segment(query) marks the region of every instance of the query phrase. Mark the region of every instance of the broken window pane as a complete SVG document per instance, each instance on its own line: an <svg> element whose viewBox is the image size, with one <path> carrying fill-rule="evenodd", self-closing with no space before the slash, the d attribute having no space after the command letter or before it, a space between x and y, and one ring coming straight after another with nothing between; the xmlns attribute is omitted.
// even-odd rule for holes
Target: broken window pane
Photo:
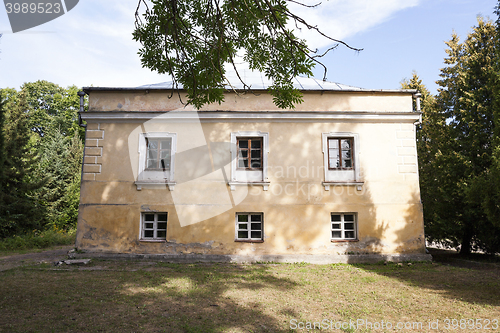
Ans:
<svg viewBox="0 0 500 333"><path fill-rule="evenodd" d="M332 231L332 238L341 238L341 231Z"/></svg>

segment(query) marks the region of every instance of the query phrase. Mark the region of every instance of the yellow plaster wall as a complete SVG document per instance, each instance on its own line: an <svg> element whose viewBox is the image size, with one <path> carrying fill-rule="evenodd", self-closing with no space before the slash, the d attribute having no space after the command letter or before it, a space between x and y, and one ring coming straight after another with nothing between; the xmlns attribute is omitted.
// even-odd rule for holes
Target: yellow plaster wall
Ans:
<svg viewBox="0 0 500 333"><path fill-rule="evenodd" d="M141 123L118 123L100 122L96 127L104 132L100 172L91 180L83 179L77 237L77 247L99 251L149 253L259 254L339 254L352 252L369 253L424 253L424 233L416 164L416 148L403 142L414 134L413 124L340 122L320 123L311 122L235 123L202 123L203 139L207 142L229 142L231 132L242 131L269 132L269 189L265 192L262 187L237 187L231 192L226 184L221 184L233 198L244 197L243 201L235 206L218 203L217 197L221 192L210 181L198 183L196 191L184 192L180 186L175 187L176 204L194 203L198 195L203 200L210 198L203 209L223 209L221 214L200 222L185 226L180 225L172 195L168 188L136 190L133 168L138 164L137 148L138 142L137 130ZM327 191L323 188L323 159L321 134L329 132L350 132L359 134L360 155L358 162L364 184L360 192L353 186L336 186ZM249 243L235 242L235 216L236 212L264 212L264 243ZM140 213L147 211L168 212L167 242L158 243L139 241ZM358 217L358 241L338 243L330 240L330 212L356 212ZM182 128L188 124L177 123L173 124L149 124L147 131L179 132L177 151L192 148L193 143ZM367 95L365 100L345 102L351 98L346 95L333 98L332 104L350 103L350 110L385 109ZM91 93L91 109L109 109L119 98L123 98L122 93L103 95ZM411 106L411 98L407 96L403 102L399 104L399 96L382 96L380 101L388 104L385 111L394 111ZM148 97L132 95L127 107L130 111L143 103L141 110L155 109L155 105ZM175 164L175 170L180 172L189 168ZM159 102L163 97L157 94L158 107L169 108ZM323 98L318 94L307 98ZM327 101L318 101L318 108ZM230 175L230 169L226 166L226 175ZM194 215L199 207L192 207ZM388 101L395 101L395 105L389 105ZM191 206L181 206L188 211Z"/></svg>
<svg viewBox="0 0 500 333"><path fill-rule="evenodd" d="M304 103L296 105L295 109L286 111L341 111L364 112L411 112L413 107L411 93L381 92L360 92L325 91L321 92L308 92L304 94ZM92 97L89 102L89 111L195 111L194 107L182 105L178 94L160 90L138 91L92 91ZM229 92L225 94L225 101L220 104L211 104L203 107L200 111L284 111L275 107L271 96L261 91L253 93L242 93L238 94ZM185 94L181 94L182 102L187 100Z"/></svg>

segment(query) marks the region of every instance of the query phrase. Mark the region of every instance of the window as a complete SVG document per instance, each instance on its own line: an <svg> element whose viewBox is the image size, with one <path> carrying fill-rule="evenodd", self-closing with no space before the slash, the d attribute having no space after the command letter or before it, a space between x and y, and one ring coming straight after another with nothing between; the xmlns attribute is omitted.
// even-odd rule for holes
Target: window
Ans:
<svg viewBox="0 0 500 333"><path fill-rule="evenodd" d="M363 181L360 176L360 162L359 135L356 133L340 132L332 132L328 133L322 133L322 140L324 159L324 180L323 184L326 190L330 190L330 186L341 185L353 185L357 186L357 190L362 190Z"/></svg>
<svg viewBox="0 0 500 333"><path fill-rule="evenodd" d="M258 138L237 138L238 162L238 169L253 170L253 169L262 170L262 138L256 137Z"/></svg>
<svg viewBox="0 0 500 333"><path fill-rule="evenodd" d="M143 187L150 188L164 188L166 184L172 192L176 183L174 177L176 146L176 133L159 132L139 133L139 163L137 180L135 182L138 191Z"/></svg>
<svg viewBox="0 0 500 333"><path fill-rule="evenodd" d="M141 236L141 240L166 240L167 224L167 219L168 213L164 212L160 213L142 213Z"/></svg>
<svg viewBox="0 0 500 333"><path fill-rule="evenodd" d="M354 167L352 149L353 151L353 138L334 138L328 137L328 167L330 170L335 169L353 169Z"/></svg>
<svg viewBox="0 0 500 333"><path fill-rule="evenodd" d="M263 241L263 213L236 213L236 241Z"/></svg>
<svg viewBox="0 0 500 333"><path fill-rule="evenodd" d="M146 154L146 170L155 170L170 171L172 138L146 138L147 153Z"/></svg>
<svg viewBox="0 0 500 333"><path fill-rule="evenodd" d="M235 190L235 186L240 185L258 185L263 186L263 190L268 190L269 182L267 175L267 168L269 149L269 136L268 132L252 131L231 132L231 177L229 183L231 190Z"/></svg>
<svg viewBox="0 0 500 333"><path fill-rule="evenodd" d="M332 241L345 240L356 240L357 238L356 218L356 214L352 213L331 213L331 237Z"/></svg>

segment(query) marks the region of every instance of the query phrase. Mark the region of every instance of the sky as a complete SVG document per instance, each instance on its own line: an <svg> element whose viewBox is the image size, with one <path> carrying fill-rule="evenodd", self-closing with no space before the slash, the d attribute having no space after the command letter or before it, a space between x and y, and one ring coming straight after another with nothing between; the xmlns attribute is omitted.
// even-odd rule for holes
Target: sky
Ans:
<svg viewBox="0 0 500 333"><path fill-rule="evenodd" d="M411 76L415 70L432 94L436 94L440 70L444 65L446 41L450 40L453 31L464 40L477 22L477 15L495 20L493 12L497 0L323 0L322 4L314 9L290 7L332 38L341 40L362 51L356 52L340 46L321 60L328 68L327 77L328 81L369 89L400 89L400 81ZM142 67L138 54L140 44L131 39L134 28L134 15L138 0L80 0L76 7L59 18L22 32L12 33L5 7L0 6L0 32L3 36L0 40L0 88L9 87L19 89L23 83L45 80L64 86L131 87L170 81L168 75L160 75ZM303 28L299 35L306 39L311 47L324 51L333 44ZM323 70L319 67L314 70L314 77L323 78ZM305 0L309 5L318 2L314 0Z"/></svg>

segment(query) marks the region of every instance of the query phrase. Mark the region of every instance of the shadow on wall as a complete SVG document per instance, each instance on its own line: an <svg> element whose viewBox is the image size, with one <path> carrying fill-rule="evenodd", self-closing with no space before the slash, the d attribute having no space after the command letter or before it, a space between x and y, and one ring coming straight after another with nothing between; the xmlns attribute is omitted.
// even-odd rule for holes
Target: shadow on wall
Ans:
<svg viewBox="0 0 500 333"><path fill-rule="evenodd" d="M390 216L386 221L381 218L377 219L377 209L371 200L370 190L368 187L364 199L372 206L359 216L359 234L363 235L358 242L352 242L346 243L344 254L354 255L373 254L380 254L382 259L399 261L399 259L391 254L398 254L402 255L411 254L425 254L425 240L419 191L418 190L413 192L406 204L400 203L408 207L402 212L402 216L397 215L399 204L389 205L380 205L376 206L386 210L385 217ZM359 258L355 256L347 260L351 263L359 262ZM387 209L393 209L396 213L391 216L387 214Z"/></svg>

